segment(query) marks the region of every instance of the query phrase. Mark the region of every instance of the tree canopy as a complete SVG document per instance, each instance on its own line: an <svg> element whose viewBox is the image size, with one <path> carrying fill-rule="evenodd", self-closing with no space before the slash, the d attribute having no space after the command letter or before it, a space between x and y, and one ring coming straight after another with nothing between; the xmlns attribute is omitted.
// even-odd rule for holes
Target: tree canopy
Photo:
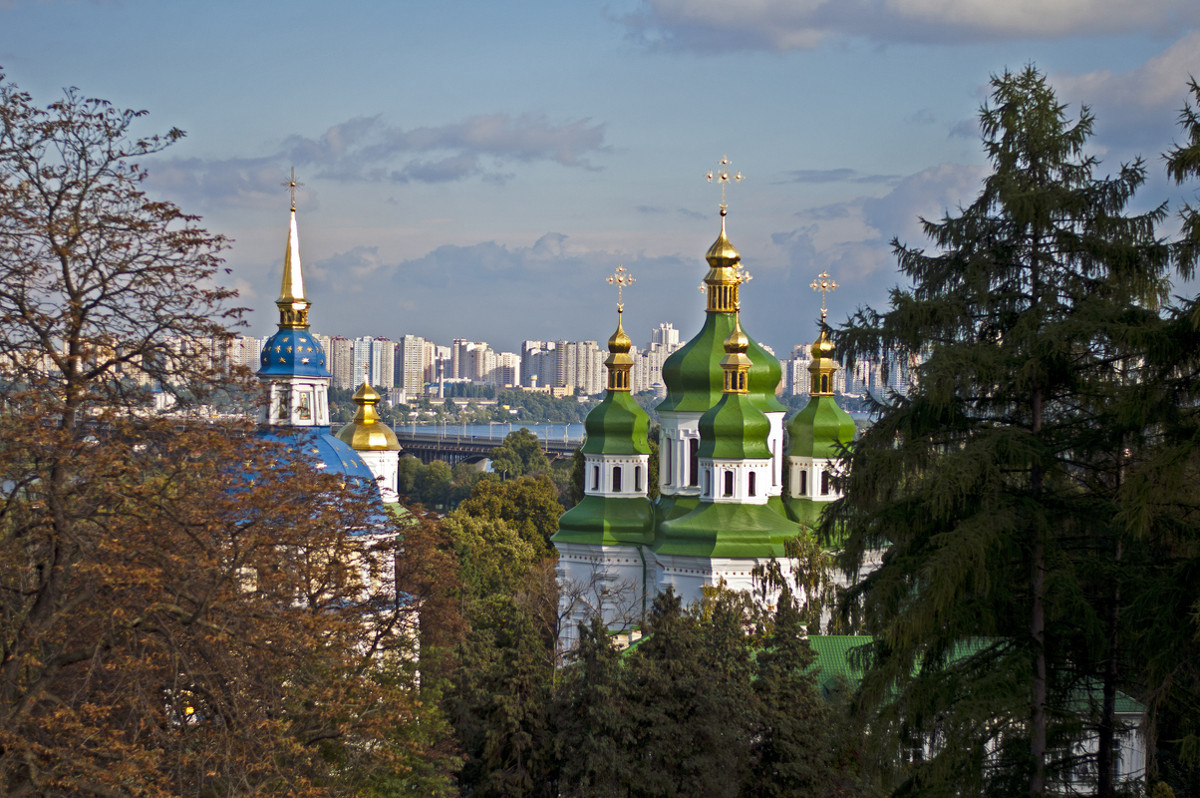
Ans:
<svg viewBox="0 0 1200 798"><path fill-rule="evenodd" d="M993 790L1041 795L1081 766L1069 741L1100 734L1099 778L1111 787L1112 697L1115 693L1117 575L1128 537L1115 521L1123 458L1140 445L1139 430L1115 409L1134 374L1145 340L1159 327L1158 303L1165 298L1168 249L1154 233L1165 209L1130 215L1125 209L1146 177L1141 162L1121 166L1113 177L1095 177L1097 161L1085 152L1093 121L1086 107L1073 122L1041 74L1032 67L993 78L991 100L980 113L983 143L993 167L977 199L953 216L923 224L933 252L894 242L901 272L913 282L911 290L893 289L888 311L859 310L838 338L853 357L889 351L924 356L914 391L884 411L849 454L844 497L825 518L824 534L848 531L846 565L853 570L869 548L888 546L883 565L855 589L867 630L876 636L875 658L860 697L876 728L930 754L911 774L913 788L930 795Z"/></svg>

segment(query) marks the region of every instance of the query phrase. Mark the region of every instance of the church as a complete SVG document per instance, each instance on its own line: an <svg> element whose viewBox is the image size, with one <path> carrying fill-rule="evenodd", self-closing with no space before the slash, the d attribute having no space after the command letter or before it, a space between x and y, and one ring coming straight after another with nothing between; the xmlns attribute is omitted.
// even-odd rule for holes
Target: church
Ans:
<svg viewBox="0 0 1200 798"><path fill-rule="evenodd" d="M280 294L275 303L279 311L278 329L263 346L257 375L266 392L259 416L259 437L284 445L292 456L306 458L315 469L340 476L345 485L358 488L377 508L380 523L347 531L356 544L353 557L364 588L373 594L385 588L395 598L395 563L388 544L397 534L393 525L386 523L385 513L398 511L397 481L400 446L393 430L382 421L376 409L382 396L365 380L353 397L357 410L354 419L334 435L329 432L331 423L328 393L331 378L322 344L310 331L308 314L311 304L305 292L297 225L293 174L291 211Z"/></svg>
<svg viewBox="0 0 1200 798"><path fill-rule="evenodd" d="M784 545L816 521L824 504L839 498L830 478L837 453L854 439L855 423L833 398L834 349L823 320L810 367L811 400L788 424L789 451L784 451L785 408L775 396L783 374L778 360L744 330L741 297L745 277L740 256L726 234L726 206L722 202L720 234L705 255L705 323L699 332L663 364L666 398L656 407L661 420L658 459L659 497L649 499L649 418L630 394L631 342L622 325L619 301L617 328L609 341L607 394L586 419L584 498L562 516L552 541L557 548L564 648L573 645L577 624L598 615L614 631L638 626L655 594L671 587L687 605L700 597L705 588L720 585L736 590L751 590L756 571L775 562L788 575Z"/></svg>

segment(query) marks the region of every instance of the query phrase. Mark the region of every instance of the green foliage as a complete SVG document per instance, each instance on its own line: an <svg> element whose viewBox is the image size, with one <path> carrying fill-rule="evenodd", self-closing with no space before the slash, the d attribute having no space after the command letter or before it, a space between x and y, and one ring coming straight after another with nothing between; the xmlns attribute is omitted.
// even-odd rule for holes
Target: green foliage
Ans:
<svg viewBox="0 0 1200 798"><path fill-rule="evenodd" d="M785 591L776 614L764 614L743 594L715 589L702 602L685 612L673 593L659 594L648 619L649 636L629 652L619 653L599 622L580 629L580 642L559 683L555 713L559 754L560 794L570 796L778 795L835 796L862 794L845 724L819 695L810 668L814 657L804 637L799 610Z"/></svg>
<svg viewBox="0 0 1200 798"><path fill-rule="evenodd" d="M446 533L453 542L460 566L460 578L470 595L481 597L497 594L510 594L515 591L534 562L541 558L541 553L506 521L497 517L472 515L460 507L445 518L443 524Z"/></svg>
<svg viewBox="0 0 1200 798"><path fill-rule="evenodd" d="M980 114L984 145L994 167L978 198L956 216L923 224L936 254L895 243L901 269L914 288L893 290L889 312L859 311L838 339L850 357L892 352L927 355L914 394L896 403L860 438L848 460L845 498L824 515L823 536L848 532L845 566L855 569L868 549L888 544L888 557L854 592L878 648L859 697L876 733L912 741L940 741L914 776L923 796L1010 789L1040 796L1056 778L1066 778L1071 741L1099 729L1104 750L1103 713L1090 714L1073 695L1101 681L1110 697L1116 681L1105 666L1115 655L1115 574L1129 538L1113 522L1123 457L1140 442L1126 419L1114 412L1146 337L1160 324L1154 309L1165 296L1166 249L1153 233L1164 209L1131 216L1123 211L1146 176L1141 162L1122 166L1115 178L1094 178L1095 160L1083 153L1093 121L1085 108L1073 124L1040 73L1031 68L993 78L991 103Z"/></svg>
<svg viewBox="0 0 1200 798"><path fill-rule="evenodd" d="M564 511L557 499L558 489L546 474L526 476L504 482L485 480L478 483L470 496L459 505L458 512L484 518L503 520L511 524L515 532L530 545L539 558L551 556L554 551L549 539L556 532L558 519Z"/></svg>
<svg viewBox="0 0 1200 798"><path fill-rule="evenodd" d="M549 468L549 462L542 450L537 436L525 427L508 433L501 445L492 450L491 459L493 471L501 475L504 480L544 471Z"/></svg>

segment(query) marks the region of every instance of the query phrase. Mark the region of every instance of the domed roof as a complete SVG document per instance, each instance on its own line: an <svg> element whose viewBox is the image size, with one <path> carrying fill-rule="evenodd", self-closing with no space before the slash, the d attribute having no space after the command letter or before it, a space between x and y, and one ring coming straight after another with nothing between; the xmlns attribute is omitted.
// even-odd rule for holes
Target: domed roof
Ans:
<svg viewBox="0 0 1200 798"><path fill-rule="evenodd" d="M402 448L393 430L379 416L376 407L382 396L365 380L353 396L353 400L358 406L354 419L339 430L336 436L339 440L349 445L356 451L398 451Z"/></svg>
<svg viewBox="0 0 1200 798"><path fill-rule="evenodd" d="M813 344L810 350L813 360L824 359L830 359L833 357L834 345L823 325L818 338Z"/></svg>
<svg viewBox="0 0 1200 798"><path fill-rule="evenodd" d="M296 455L310 460L314 466L323 472L343 476L348 484L368 484L377 491L375 476L354 449L331 434L318 432L310 428L284 428L276 427L259 432L262 439L279 442L287 446Z"/></svg>
<svg viewBox="0 0 1200 798"><path fill-rule="evenodd" d="M325 352L317 339L306 329L281 328L268 339L261 352L259 375L266 376L298 376L329 377Z"/></svg>
<svg viewBox="0 0 1200 798"><path fill-rule="evenodd" d="M723 373L719 365L726 354L724 344L735 328L734 313L708 313L702 330L685 345L668 357L663 366L663 379L668 395L658 407L658 411L704 412L718 402L723 391ZM768 412L786 410L774 393L782 378L782 368L777 358L747 334L748 344L747 354L751 363L749 374L749 395L759 409Z"/></svg>

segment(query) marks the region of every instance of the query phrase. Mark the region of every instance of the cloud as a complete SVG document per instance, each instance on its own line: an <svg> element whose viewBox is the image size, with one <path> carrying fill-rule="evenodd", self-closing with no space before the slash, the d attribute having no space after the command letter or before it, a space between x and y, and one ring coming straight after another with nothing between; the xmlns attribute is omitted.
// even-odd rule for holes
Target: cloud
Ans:
<svg viewBox="0 0 1200 798"><path fill-rule="evenodd" d="M1189 75L1200 75L1200 31L1193 31L1175 42L1169 48L1137 68L1123 73L1114 73L1107 69L1076 76L1066 75L1052 75L1052 81L1061 97L1066 97L1090 104L1101 102L1106 105L1143 110L1180 106L1185 83Z"/></svg>
<svg viewBox="0 0 1200 798"><path fill-rule="evenodd" d="M609 153L605 124L583 119L557 124L538 114L473 116L447 125L404 129L393 126L379 116L358 117L332 126L319 136L292 135L263 155L227 159L161 158L150 161L150 185L178 201L217 202L239 206L257 206L278 199L273 190L288 166L304 166L313 177L338 182L447 183L475 178L501 184L514 178L513 164L543 162L595 171L594 156ZM263 192L264 185L272 188L269 195Z"/></svg>
<svg viewBox="0 0 1200 798"><path fill-rule="evenodd" d="M896 175L865 174L851 168L793 170L785 173L789 177L787 182L804 183L877 183L888 184L895 183L900 177Z"/></svg>
<svg viewBox="0 0 1200 798"><path fill-rule="evenodd" d="M608 152L605 125L584 119L555 124L538 114L494 114L473 116L451 124L404 129L391 125L378 116L357 118L331 127L315 139L294 134L283 142L283 152L290 162L319 167L319 177L343 181L450 182L477 176L505 181L512 176L498 170L502 164L546 161L569 167L595 169L590 156Z"/></svg>
<svg viewBox="0 0 1200 798"><path fill-rule="evenodd" d="M937 219L974 200L986 173L981 167L941 164L901 178L886 194L878 197L864 196L848 201L806 209L795 214L806 223L791 230L773 233L771 241L781 252L785 260L783 283L804 285L822 270L828 270L856 299L846 307L864 303L877 305L886 301L886 292L895 282L896 264L889 242L894 237L918 246L925 240L919 217ZM795 300L807 303L812 300L802 293Z"/></svg>
<svg viewBox="0 0 1200 798"><path fill-rule="evenodd" d="M705 52L812 49L832 38L863 38L879 43L902 42L930 42L957 44L967 41L992 41L1022 39L1057 39L1072 36L1143 31L1161 34L1200 21L1200 7L1192 0L1147 0L1138 4L1120 0L887 0L643 0L635 11L621 19L631 36L650 46Z"/></svg>

